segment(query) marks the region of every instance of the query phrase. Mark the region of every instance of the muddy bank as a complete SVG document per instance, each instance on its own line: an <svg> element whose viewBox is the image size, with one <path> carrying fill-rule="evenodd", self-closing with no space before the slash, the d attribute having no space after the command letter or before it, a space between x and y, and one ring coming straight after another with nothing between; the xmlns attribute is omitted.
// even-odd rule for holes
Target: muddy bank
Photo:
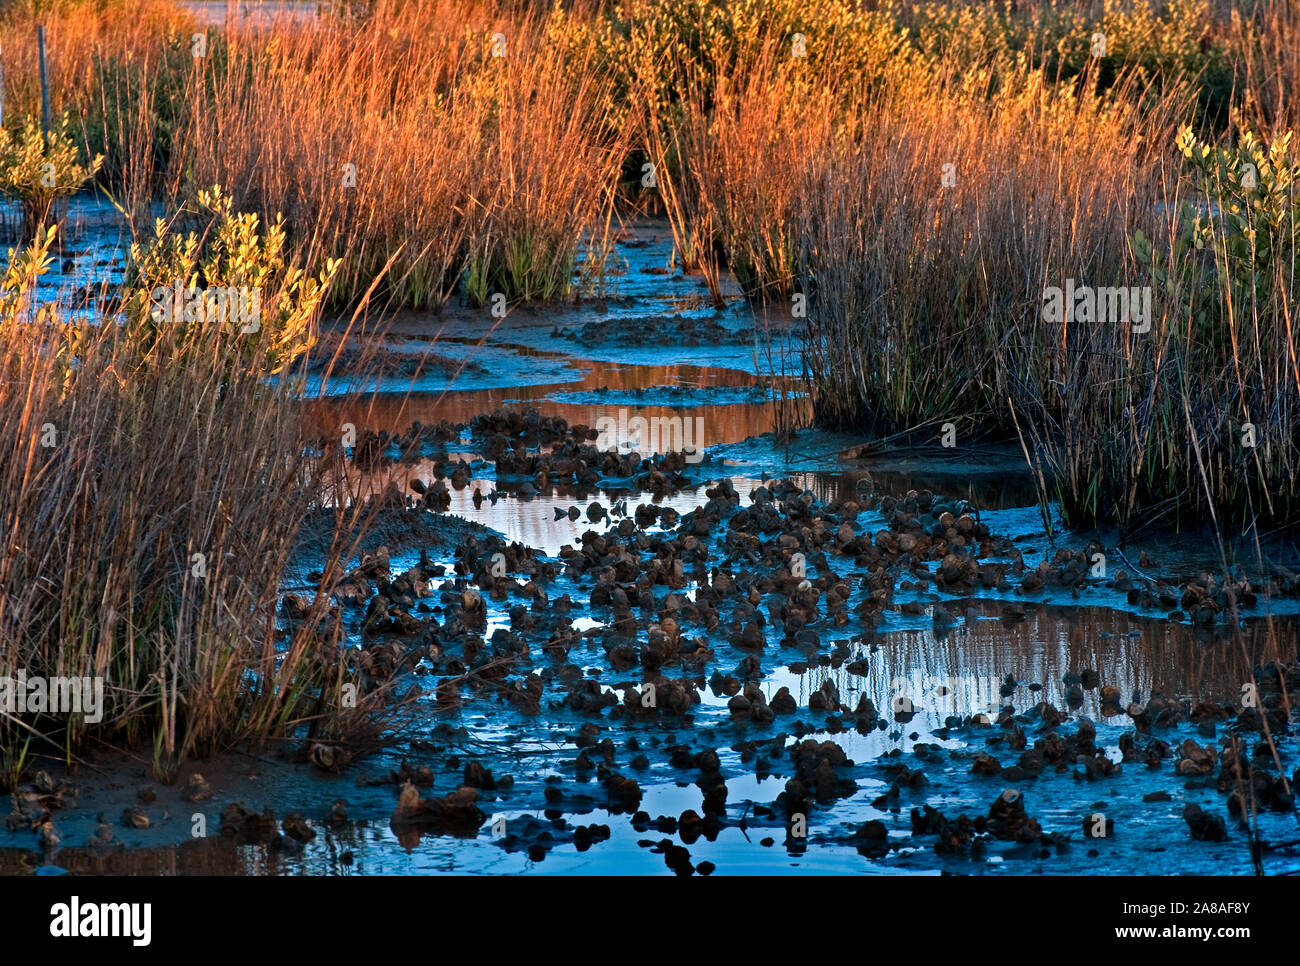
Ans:
<svg viewBox="0 0 1300 966"><path fill-rule="evenodd" d="M555 313L515 313L503 322L461 313L456 340L431 340L428 320L405 319L391 348L475 363L463 384L440 372L365 399L317 402L324 432L349 421L357 431L350 481L385 505L342 578L327 590L362 689L393 685L413 701L383 749L362 759L301 743L191 764L171 787L150 782L145 760L106 757L68 775L40 760L16 795L0 839L0 867L9 872L74 871L378 874L399 872L728 874L869 873L1251 874L1258 858L1266 874L1300 871L1292 784L1299 766L1294 738L1300 566L1286 541L1270 542L1262 566L1245 552L1225 576L1214 547L1193 539L1125 543L1114 534L1048 533L1015 452L986 448L940 452L894 451L846 460L861 440L846 434L775 435L774 380L739 333L762 328L751 316L687 304L697 280L630 271L630 287L652 278L670 289ZM702 457L596 450L590 429L625 407L642 416L702 415L707 435ZM620 334L619 319L701 314L708 339L656 348ZM307 520L289 595L314 593L332 515ZM649 241L627 252L648 268L665 254ZM287 599L276 628L282 636L302 617Z"/></svg>
<svg viewBox="0 0 1300 966"><path fill-rule="evenodd" d="M403 505L382 505L363 512L364 526L360 534L346 534L345 545L355 545L360 552L371 552L382 546L396 553L422 548L445 548L456 545L470 535L484 536L493 532L486 526L449 513L434 514L408 508ZM303 520L297 551L299 567L323 559L335 537L335 514L326 508Z"/></svg>
<svg viewBox="0 0 1300 966"><path fill-rule="evenodd" d="M212 805L252 870L340 871L347 851L355 871L586 869L623 871L910 870L1098 872L1251 871L1250 843L1239 823L1242 788L1254 789L1264 841L1285 842L1296 823L1285 785L1300 763L1285 741L1274 760L1261 728L1283 739L1295 721L1267 664L1294 648L1296 626L1291 618L1194 624L1044 599L1090 584L1069 557L1044 569L1015 564L1013 541L926 495L825 505L797 485L757 483L746 498L725 481L710 488L698 508L673 518L653 498L595 513L577 542L547 556L478 532L461 532L458 544L391 554L352 603L341 600L363 653L393 657L369 670L382 678L408 657L426 705L418 732L390 751L328 775L288 762L266 777L204 765ZM20 863L56 865L62 848L104 849L89 812L129 810L134 781L47 806L59 841L51 842L29 803L10 835L35 837ZM199 854L184 823L188 777L164 795L157 825L114 836L126 854L149 842L153 862ZM987 598L976 587L987 564L1014 588ZM395 575L412 573L428 583L405 604ZM1268 851L1269 872L1295 868L1294 855ZM338 798L357 827L341 832ZM227 861L230 843L200 851ZM1245 683L1257 688L1254 706L1242 699ZM1281 673L1288 688L1300 683L1295 670ZM372 623L376 599L388 617Z"/></svg>

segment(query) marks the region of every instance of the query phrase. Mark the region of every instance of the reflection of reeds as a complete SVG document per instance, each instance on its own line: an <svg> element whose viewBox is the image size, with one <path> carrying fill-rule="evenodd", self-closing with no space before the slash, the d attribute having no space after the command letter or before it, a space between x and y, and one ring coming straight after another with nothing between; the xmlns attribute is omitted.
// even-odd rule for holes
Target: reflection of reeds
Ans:
<svg viewBox="0 0 1300 966"><path fill-rule="evenodd" d="M1243 706L1247 686L1257 681L1256 670L1273 662L1292 665L1297 659L1295 618L1265 618L1214 630L1194 628L1186 624L1145 619L1106 609L1041 606L1028 609L1024 620L980 620L943 631L897 631L875 638L879 651L856 646L850 659L865 658L868 674L849 673L846 663L837 669L814 666L800 678L799 698L802 703L827 680L834 682L845 705L855 707L860 693L868 697L887 721L893 721L892 702L899 697L909 700L918 717L908 728L939 728L949 716L964 717L981 713L996 719L997 709L1010 704L1020 713L1042 700L1064 710L1069 705L1064 675L1092 669L1102 684L1119 688L1122 706L1135 699L1140 705L1156 693L1195 705ZM1266 872L1267 843L1259 836L1259 806L1249 774L1233 773L1226 765L1219 770L1220 792L1237 795L1257 872ZM1104 708L1097 690L1089 689L1074 713L1105 723L1131 726L1123 707ZM1262 715L1259 746L1288 791L1292 791L1275 735ZM1250 732L1241 732L1231 739L1242 751L1242 761L1250 759ZM1008 674L1020 684L1011 697L1001 695L999 687ZM1284 685L1282 709L1289 718L1293 709ZM987 605L975 607L978 614L988 613ZM1029 691L1029 684L1041 684L1041 691Z"/></svg>
<svg viewBox="0 0 1300 966"><path fill-rule="evenodd" d="M429 425L444 420L466 424L475 416L508 406L536 408L543 416L560 416L572 424L594 425L601 416L616 416L623 403L617 399L594 404L556 400L552 395L604 391L636 393L661 387L698 386L748 392L761 385L761 379L739 370L706 368L688 364L627 366L616 362L582 359L580 380L521 387L414 392L407 394L387 393L365 400L363 409L345 400L323 399L318 406L330 410L329 420L338 420L342 414L357 426L394 433L407 431L415 419ZM707 446L733 443L773 430L769 404L746 401L709 407L707 419ZM636 405L638 413L647 417L686 414L666 403L659 405Z"/></svg>
<svg viewBox="0 0 1300 966"><path fill-rule="evenodd" d="M276 835L272 827L260 841L245 841L234 835L221 835L210 829L208 835L166 845L123 848L117 842L105 847L70 845L59 849L58 861L70 874L100 876L153 876L208 875L212 876L277 875L299 872L335 875L344 874L348 866L339 858L344 852L364 846L365 834L355 826L345 825L330 829L328 839L321 834L305 853L290 851L274 840ZM30 849L0 849L0 875L30 875L32 855Z"/></svg>
<svg viewBox="0 0 1300 966"><path fill-rule="evenodd" d="M1295 630L1289 627L1279 630L1279 621L1271 615L1248 626L1251 633L1243 632L1235 608L1230 615L1232 624L1231 635L1244 661L1250 665L1250 674L1241 679L1243 685L1254 686L1267 683L1260 680L1255 669L1265 666L1285 666L1296 661ZM1264 863L1266 847L1270 844L1261 837L1259 827L1260 805L1256 797L1253 777L1247 774L1240 767L1232 769L1233 792L1243 809L1238 821L1247 829L1251 848L1251 856L1257 876L1267 873ZM1276 770L1287 795L1295 795L1295 789L1286 772L1276 736L1270 726L1267 712L1259 716L1261 744L1257 751L1266 750L1268 759ZM1287 721L1292 718L1294 707L1284 672L1279 677L1282 711ZM1227 749L1239 763L1248 757L1247 741L1243 735L1234 736ZM1258 640L1261 633L1266 642L1261 654ZM1300 827L1300 812L1296 812L1293 805L1292 811ZM1260 708L1261 713L1268 711L1266 706ZM1290 645L1284 644L1283 639L1292 641Z"/></svg>
<svg viewBox="0 0 1300 966"><path fill-rule="evenodd" d="M883 713L894 697L890 687L897 679L908 683L907 696L934 726L942 723L945 715L971 715L1011 701L1020 712L1041 700L1066 708L1064 674L1089 669L1097 671L1102 685L1118 687L1126 704L1136 692L1146 699L1155 692L1193 702L1237 702L1255 667L1272 660L1295 661L1295 647L1284 643L1272 621L1252 621L1239 633L1214 634L1183 624L1145 619L1106 609L1081 609L1042 605L1028 609L1025 620L976 620L942 632L901 629L873 639L881 648L874 655L863 647L855 655L869 658L870 674L862 676L840 669L812 667L806 676L805 697L828 679L835 682L842 695L866 694ZM927 681L954 682L956 694L948 705L926 700ZM1105 721L1097 691L1087 691L1078 713ZM1009 673L1022 684L1011 699L1000 697L997 687ZM974 603L978 615L995 614L998 608ZM1041 684L1042 691L1029 691L1030 683Z"/></svg>
<svg viewBox="0 0 1300 966"><path fill-rule="evenodd" d="M798 430L806 426L809 413L805 394L801 390L800 384L792 377L795 354L790 344L791 332L785 325L774 323L765 309L761 322L761 342L756 348L761 357L755 359L755 370L766 369L772 430L775 440L784 445L790 443Z"/></svg>

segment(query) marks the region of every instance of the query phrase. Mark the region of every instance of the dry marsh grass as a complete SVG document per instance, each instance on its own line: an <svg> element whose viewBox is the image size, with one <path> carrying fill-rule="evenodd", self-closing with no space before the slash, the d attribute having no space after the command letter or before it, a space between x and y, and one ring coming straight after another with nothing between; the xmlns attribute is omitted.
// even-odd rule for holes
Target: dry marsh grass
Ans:
<svg viewBox="0 0 1300 966"><path fill-rule="evenodd" d="M259 34L233 40L223 56L204 66L207 94L180 135L183 156L198 181L239 185L238 200L247 208L284 211L297 232L316 234L325 251L345 261L336 292L343 303L365 290L394 256L383 286L385 297L398 305L438 308L452 295L464 274L466 296L477 305L497 291L511 300L548 301L572 294L580 243L605 231L620 155L621 134L610 128L599 108L604 81L592 71L553 56L543 17L506 25L451 4L381 7L366 23L337 20L274 33L274 43L257 43Z"/></svg>
<svg viewBox="0 0 1300 966"><path fill-rule="evenodd" d="M0 308L0 428L11 443L0 463L0 523L7 540L0 562L0 667L32 676L101 679L105 696L96 721L86 713L0 713L0 774L12 779L33 751L77 759L96 741L151 747L155 771L167 778L181 761L245 742L294 737L339 715L364 715L380 702L372 694L348 709L340 699L344 685L358 681L342 658L340 624L322 594L306 619L285 632L276 621L279 594L305 515L327 502L331 459L313 445L293 383L307 357L286 368L276 339L251 337L235 325L187 325L180 315L157 322L61 316L31 303L31 283L48 264L50 232L11 260ZM364 511L335 498L337 542L326 558L321 587L331 586L364 530ZM172 280L150 277L137 281L144 291Z"/></svg>
<svg viewBox="0 0 1300 966"><path fill-rule="evenodd" d="M1031 323L1041 309L1043 287L1065 278L1092 279L1116 275L1125 260L1127 219L1153 202L1141 183L1152 162L1142 138L1150 131L1150 117L1048 84L1040 71L1028 71L990 96L981 91L986 77L959 78L922 101L869 103L854 137L825 145L806 188L802 231L803 274L812 289L808 362L822 419L837 425L873 424L889 434L948 419L966 423L958 429L998 431L1011 425L1004 401L1010 391L1022 400L1058 381L1089 332L1049 332Z"/></svg>

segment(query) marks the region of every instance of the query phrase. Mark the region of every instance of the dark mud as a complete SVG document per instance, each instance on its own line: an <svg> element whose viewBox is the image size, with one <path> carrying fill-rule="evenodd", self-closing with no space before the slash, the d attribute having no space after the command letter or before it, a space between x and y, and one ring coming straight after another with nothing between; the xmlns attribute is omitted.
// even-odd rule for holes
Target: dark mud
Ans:
<svg viewBox="0 0 1300 966"><path fill-rule="evenodd" d="M473 362L453 386L443 364L358 405L342 399L314 404L324 428L351 421L360 431L353 466L366 494L388 502L353 569L331 592L366 687L416 685L420 694L385 751L350 762L302 744L196 764L166 789L149 781L145 762L107 758L66 777L57 767L17 796L0 847L4 871L371 874L413 872L1161 874L1300 872L1299 828L1289 789L1300 765L1295 742L1300 565L1285 540L1236 551L1225 579L1216 546L1193 536L1124 544L1115 534L1049 533L1014 450L889 451L851 460L862 439L812 431L777 441L772 388L790 389L790 372L766 372L753 341L771 330L734 304L719 314L699 302L699 280L650 272L668 259L653 226L624 244L626 291L594 306L494 320L457 308L431 324L456 334L435 344L439 358ZM590 429L627 407L640 416L703 415L707 435L703 458L596 451ZM329 534L327 517L307 522L293 593L302 593ZM629 320L675 318L660 345L623 326ZM419 319L401 321L393 351L420 352ZM202 773L204 797L193 799L192 771ZM204 815L207 835L193 835L194 815Z"/></svg>

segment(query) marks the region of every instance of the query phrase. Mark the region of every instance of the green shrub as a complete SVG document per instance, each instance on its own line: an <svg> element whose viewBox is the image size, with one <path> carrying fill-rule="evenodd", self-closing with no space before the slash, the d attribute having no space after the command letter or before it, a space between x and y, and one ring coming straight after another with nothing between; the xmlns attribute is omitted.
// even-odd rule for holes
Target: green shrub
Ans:
<svg viewBox="0 0 1300 966"><path fill-rule="evenodd" d="M280 373L315 343L317 314L339 263L329 258L318 277L288 263L285 252L286 234L279 217L262 233L258 214L233 212L231 199L217 186L198 193L198 215L206 216L207 224L198 232L180 233L174 223L158 219L153 240L131 246L126 299L127 318L137 334L149 342L172 321L179 323L186 350L202 351L205 338L244 338L243 359L260 359L270 373Z"/></svg>
<svg viewBox="0 0 1300 966"><path fill-rule="evenodd" d="M18 200L23 210L22 238L33 238L49 219L53 203L58 198L74 194L96 175L102 162L102 156L97 155L87 164L82 163L80 149L67 131L69 120L66 114L60 118L57 128L45 134L36 118L30 116L16 132L0 128L0 192Z"/></svg>
<svg viewBox="0 0 1300 966"><path fill-rule="evenodd" d="M1277 135L1266 145L1249 132L1243 132L1235 146L1217 148L1198 139L1189 126L1182 131L1177 144L1189 166L1188 186L1192 196L1181 204L1173 250L1162 254L1138 230L1132 238L1135 252L1173 303L1186 306L1192 317L1199 345L1221 352L1225 349L1223 319L1231 312L1248 319L1271 315L1289 293L1278 284L1278 269L1293 265L1300 214L1296 185L1300 167L1290 156L1291 132Z"/></svg>

